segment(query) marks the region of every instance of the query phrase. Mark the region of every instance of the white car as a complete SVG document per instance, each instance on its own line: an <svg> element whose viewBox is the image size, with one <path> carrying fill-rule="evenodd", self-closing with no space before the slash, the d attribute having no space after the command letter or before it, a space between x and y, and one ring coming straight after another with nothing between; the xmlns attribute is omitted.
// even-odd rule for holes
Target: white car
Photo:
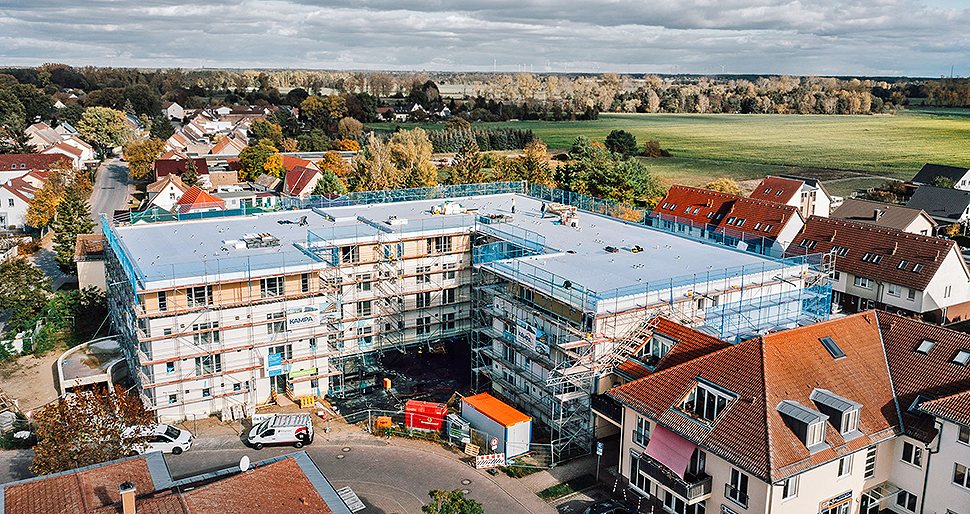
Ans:
<svg viewBox="0 0 970 514"><path fill-rule="evenodd" d="M165 424L144 426L133 426L126 428L122 434L122 438L147 437L144 443L136 443L133 448L135 452L142 454L157 451L177 455L190 449L192 444L192 436L190 432Z"/></svg>

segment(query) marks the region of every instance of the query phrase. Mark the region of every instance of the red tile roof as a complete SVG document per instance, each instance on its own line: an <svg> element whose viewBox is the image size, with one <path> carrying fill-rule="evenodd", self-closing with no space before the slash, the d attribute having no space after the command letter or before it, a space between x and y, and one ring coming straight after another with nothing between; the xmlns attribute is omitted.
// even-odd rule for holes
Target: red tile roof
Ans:
<svg viewBox="0 0 970 514"><path fill-rule="evenodd" d="M284 183L284 192L294 196L301 196L307 187L320 173L319 171L301 166L298 166L286 173Z"/></svg>
<svg viewBox="0 0 970 514"><path fill-rule="evenodd" d="M180 176L185 172L187 159L160 159L155 161L154 166L156 173L156 178L160 179L171 173L174 173ZM208 166L205 158L196 158L195 161L197 173L201 174L209 174Z"/></svg>
<svg viewBox="0 0 970 514"><path fill-rule="evenodd" d="M42 153L47 154L53 153L54 150L62 150L71 154L77 157L80 157L83 151L72 145L65 142L61 142L44 150Z"/></svg>
<svg viewBox="0 0 970 514"><path fill-rule="evenodd" d="M305 159L295 157L291 156L283 155L282 160L283 167L288 171L292 171L298 167L303 167L313 169L318 169L316 165L312 161Z"/></svg>
<svg viewBox="0 0 970 514"><path fill-rule="evenodd" d="M921 291L925 289L949 253L957 251L955 241L908 233L886 228L815 216L811 216L788 249L788 254L817 253L828 253L836 247L835 269L842 272L864 277L881 280ZM970 274L960 258L965 274ZM881 256L877 263L873 261L876 255ZM861 260L870 253L869 261ZM915 266L921 266L918 272L913 271ZM843 253L842 248L849 249Z"/></svg>
<svg viewBox="0 0 970 514"><path fill-rule="evenodd" d="M697 188L685 186L676 185L671 187L664 199L659 202L654 212L669 216L676 216L685 222L689 221L698 226L705 224L734 229L769 238L776 238L787 224L795 217L801 218L801 214L796 207Z"/></svg>
<svg viewBox="0 0 970 514"><path fill-rule="evenodd" d="M179 213L187 213L196 208L217 207L221 209L225 209L225 201L212 195L196 186L193 186L186 191L176 203Z"/></svg>
<svg viewBox="0 0 970 514"><path fill-rule="evenodd" d="M749 198L780 203L787 203L800 191L805 183L799 180L777 177L768 176L758 185Z"/></svg>
<svg viewBox="0 0 970 514"><path fill-rule="evenodd" d="M60 154L0 154L0 171L17 170L42 169L47 170L51 165L67 157Z"/></svg>
<svg viewBox="0 0 970 514"><path fill-rule="evenodd" d="M188 512L231 514L247 514L259 512L332 514L332 510L318 493L304 472L294 459L288 458L255 469L246 473L238 474L182 494Z"/></svg>
<svg viewBox="0 0 970 514"><path fill-rule="evenodd" d="M875 314L871 312L756 338L669 368L642 379L611 389L610 395L686 438L765 480L775 481L894 435L899 424L895 408L885 408L893 403L893 390L885 360ZM826 430L826 441L831 447L811 455L796 434L790 429L776 409L781 400L793 400L814 409L810 395L815 388L823 388L862 404L860 428L864 435L846 443L836 429ZM699 423L681 414L677 406L696 385L697 377L737 394L714 424ZM846 353L846 358L834 360L818 340L822 336L832 336Z"/></svg>
<svg viewBox="0 0 970 514"><path fill-rule="evenodd" d="M970 427L970 390L958 393L922 403L921 410L941 418L965 425Z"/></svg>
<svg viewBox="0 0 970 514"><path fill-rule="evenodd" d="M656 366L657 371L666 369L728 347L730 344L708 334L669 320L662 317L654 331L673 340L677 343L659 360Z"/></svg>

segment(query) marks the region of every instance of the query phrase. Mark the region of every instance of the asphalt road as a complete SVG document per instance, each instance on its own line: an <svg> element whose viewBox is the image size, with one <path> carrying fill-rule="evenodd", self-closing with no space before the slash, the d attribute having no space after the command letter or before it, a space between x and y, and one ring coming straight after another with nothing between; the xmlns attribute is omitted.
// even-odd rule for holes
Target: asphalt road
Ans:
<svg viewBox="0 0 970 514"><path fill-rule="evenodd" d="M128 201L128 164L117 158L114 158L102 164L98 172L89 201L92 215L95 221L95 232L100 233L100 214L105 213L110 220L115 210L127 209Z"/></svg>
<svg viewBox="0 0 970 514"><path fill-rule="evenodd" d="M380 439L368 444L360 441L332 444L317 442L304 448L323 473L335 488L350 486L367 506L360 514L421 514L421 508L429 499L428 492L435 489L463 489L469 497L481 502L486 513L526 514L530 512L482 471L476 470L457 460L425 451L410 448L385 445ZM231 442L223 448L209 449L193 449L180 455L165 455L172 476L177 479L236 466L243 455L248 455L253 462L297 451L291 447L267 447L259 451L243 447L239 442ZM0 451L0 484L33 476L27 469L33 456L33 450Z"/></svg>

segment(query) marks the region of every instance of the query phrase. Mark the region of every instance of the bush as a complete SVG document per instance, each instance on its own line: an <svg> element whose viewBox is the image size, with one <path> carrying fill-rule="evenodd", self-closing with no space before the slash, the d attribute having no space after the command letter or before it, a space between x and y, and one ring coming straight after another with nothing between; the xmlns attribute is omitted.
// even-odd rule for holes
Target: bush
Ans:
<svg viewBox="0 0 970 514"><path fill-rule="evenodd" d="M661 148L659 142L654 140L649 140L644 145L643 155L649 157L657 158L662 157L670 157L671 154L667 151Z"/></svg>
<svg viewBox="0 0 970 514"><path fill-rule="evenodd" d="M35 239L31 239L29 242L23 243L18 246L18 251L19 255L31 255L36 252L40 249L40 245L39 240Z"/></svg>

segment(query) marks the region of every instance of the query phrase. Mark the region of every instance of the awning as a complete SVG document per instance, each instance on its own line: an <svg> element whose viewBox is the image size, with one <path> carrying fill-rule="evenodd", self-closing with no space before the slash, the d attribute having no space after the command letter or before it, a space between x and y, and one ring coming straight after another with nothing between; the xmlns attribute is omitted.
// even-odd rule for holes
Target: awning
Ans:
<svg viewBox="0 0 970 514"><path fill-rule="evenodd" d="M657 424L644 453L661 463L683 479L696 445L660 425Z"/></svg>
<svg viewBox="0 0 970 514"><path fill-rule="evenodd" d="M901 488L888 481L886 481L866 490L861 493L865 496L868 496L871 502L876 503L882 500L893 497L901 491Z"/></svg>

